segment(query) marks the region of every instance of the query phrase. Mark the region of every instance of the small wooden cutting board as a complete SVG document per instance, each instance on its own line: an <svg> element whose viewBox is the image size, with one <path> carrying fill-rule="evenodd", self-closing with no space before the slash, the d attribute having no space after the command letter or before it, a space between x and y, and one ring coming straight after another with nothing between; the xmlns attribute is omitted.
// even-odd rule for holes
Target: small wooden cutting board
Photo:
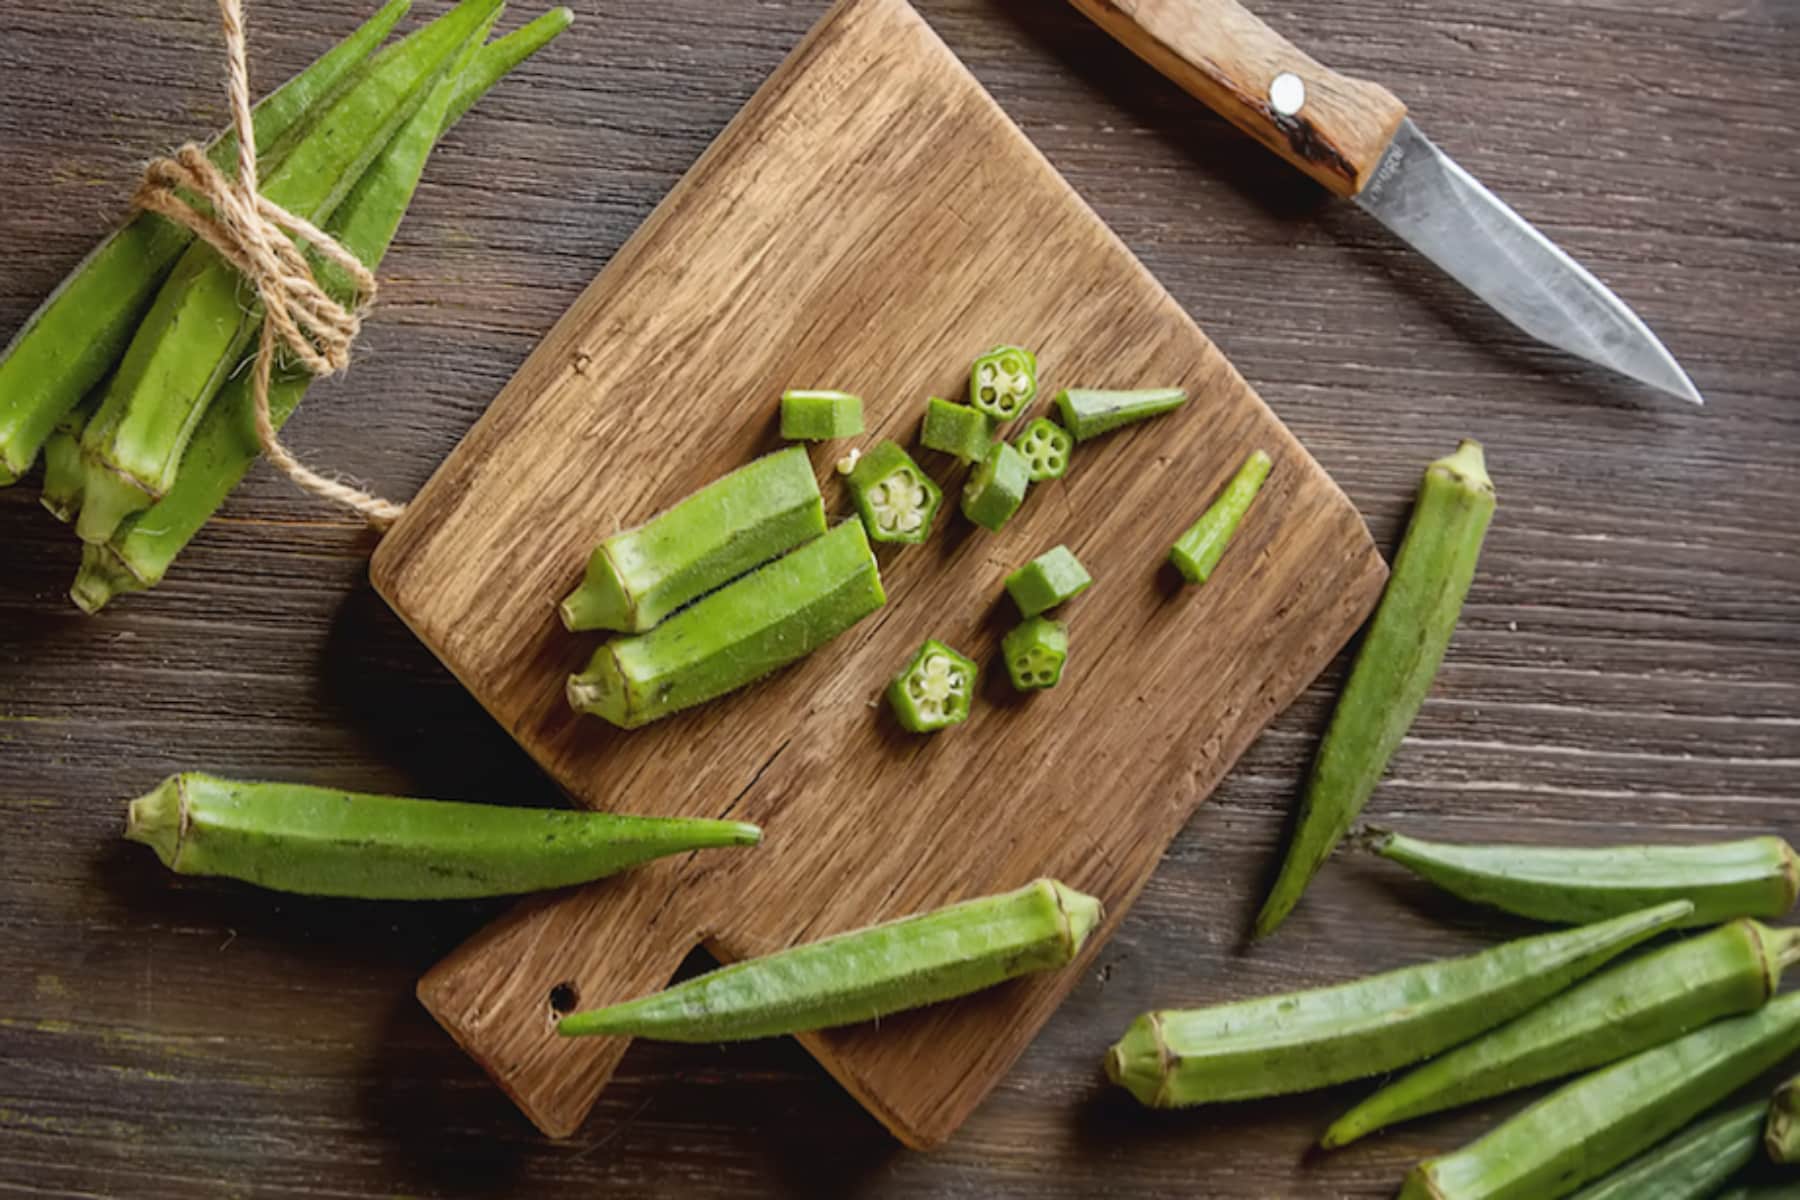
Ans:
<svg viewBox="0 0 1800 1200"><path fill-rule="evenodd" d="M947 1138L1014 1061L1114 928L1186 819L1257 734L1327 663L1373 606L1386 571L1355 509L1184 312L1049 165L904 0L843 0L805 39L545 339L384 540L371 567L376 588L483 704L580 804L620 812L741 818L764 826L762 847L685 856L522 906L457 950L420 982L421 1001L549 1135L575 1131L626 1048L623 1039L560 1040L552 1030L557 1002L588 1008L660 988L697 942L728 961L1053 875L1104 900L1109 916L1078 965L957 1002L802 1039L827 1068L906 1144L926 1148ZM1184 385L1194 398L1178 413L1079 447L1067 479L1039 485L1001 535L975 529L953 511L964 472L920 451L948 495L932 542L880 552L888 606L803 662L735 695L629 734L569 712L562 685L596 645L559 627L554 603L577 582L590 546L776 445L777 396L787 386L835 387L863 395L870 432L912 444L927 395L961 396L970 359L999 341L1036 349L1045 387ZM1059 542L1078 553L1097 583L1067 607L1072 657L1059 688L1023 699L995 666L999 639L1016 618L1001 587L1006 573ZM932 738L901 733L880 701L881 689L925 637L939 637L985 664L980 699L968 724ZM1171 543L1257 446L1274 456L1272 476L1211 582L1183 589L1164 561ZM853 511L831 466L848 442L813 450L829 511ZM1116 1030L1094 1030L1095 1062Z"/></svg>

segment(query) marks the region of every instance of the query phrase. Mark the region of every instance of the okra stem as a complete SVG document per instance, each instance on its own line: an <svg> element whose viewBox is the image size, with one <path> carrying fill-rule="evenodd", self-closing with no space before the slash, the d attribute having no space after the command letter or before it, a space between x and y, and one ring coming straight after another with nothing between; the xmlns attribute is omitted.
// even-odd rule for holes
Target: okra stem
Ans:
<svg viewBox="0 0 1800 1200"><path fill-rule="evenodd" d="M1220 496L1175 542L1170 553L1170 561L1189 584L1201 584L1207 581L1272 468L1268 453L1258 449L1248 456Z"/></svg>
<svg viewBox="0 0 1800 1200"><path fill-rule="evenodd" d="M1465 439L1455 453L1429 466L1389 581L1317 755L1301 807L1297 828L1277 879L1254 927L1258 937L1271 933L1292 910L1311 879L1361 811L1423 703L1455 629L1496 502L1479 443Z"/></svg>

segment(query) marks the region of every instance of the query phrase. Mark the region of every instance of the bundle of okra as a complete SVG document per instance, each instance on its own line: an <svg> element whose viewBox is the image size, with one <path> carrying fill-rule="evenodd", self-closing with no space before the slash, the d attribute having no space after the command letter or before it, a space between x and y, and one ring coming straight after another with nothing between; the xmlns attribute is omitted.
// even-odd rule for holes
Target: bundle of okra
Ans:
<svg viewBox="0 0 1800 1200"><path fill-rule="evenodd" d="M96 612L118 594L152 588L243 476L259 453L249 371L239 369L261 323L261 307L243 304L243 280L219 254L184 228L153 214L139 213L103 241L49 297L0 356L0 485L15 483L43 456L43 504L61 519L74 522L85 548L71 598L87 612ZM391 0L358 30L255 106L254 125L264 196L323 229L370 269L377 267L397 230L434 144L489 88L570 25L570 10L554 9L510 35L487 42L502 0L468 0L386 49L377 49L407 11L411 0ZM278 428L300 403L312 377L298 366L278 364L269 393L270 418ZM341 270L317 260L314 269L328 292L347 300L354 289ZM235 168L236 138L228 132L213 141L208 156L223 171Z"/></svg>

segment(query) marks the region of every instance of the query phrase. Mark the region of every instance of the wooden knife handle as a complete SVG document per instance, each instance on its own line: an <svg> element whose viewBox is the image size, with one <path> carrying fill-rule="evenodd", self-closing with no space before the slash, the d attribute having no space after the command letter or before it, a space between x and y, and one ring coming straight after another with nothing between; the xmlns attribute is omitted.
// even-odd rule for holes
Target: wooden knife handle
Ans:
<svg viewBox="0 0 1800 1200"><path fill-rule="evenodd" d="M1346 197L1357 194L1367 182L1406 113L1404 103L1380 85L1336 74L1299 50L1235 0L1072 0L1073 4L1157 70L1331 190Z"/></svg>

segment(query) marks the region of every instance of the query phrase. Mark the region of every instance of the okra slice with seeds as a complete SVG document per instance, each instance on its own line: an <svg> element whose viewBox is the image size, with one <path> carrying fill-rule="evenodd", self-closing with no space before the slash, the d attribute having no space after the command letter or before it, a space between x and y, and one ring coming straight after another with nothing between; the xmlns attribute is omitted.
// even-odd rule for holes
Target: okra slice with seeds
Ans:
<svg viewBox="0 0 1800 1200"><path fill-rule="evenodd" d="M1022 504L1030 483L1029 468L1024 458L1009 442L995 441L983 459L966 480L960 509L969 520L993 532L998 532Z"/></svg>
<svg viewBox="0 0 1800 1200"><path fill-rule="evenodd" d="M1047 689L1058 684L1068 653L1067 624L1040 616L1034 616L1008 632L1002 643L1003 656L1013 688L1022 691Z"/></svg>
<svg viewBox="0 0 1800 1200"><path fill-rule="evenodd" d="M1174 544L1170 552L1170 562L1189 584L1203 584L1209 578L1269 473L1272 459L1260 448L1249 455L1220 496Z"/></svg>
<svg viewBox="0 0 1800 1200"><path fill-rule="evenodd" d="M1067 471L1074 441L1071 435L1053 421L1040 417L1030 422L1016 441L1016 445L1028 464L1030 478L1034 483L1061 478Z"/></svg>
<svg viewBox="0 0 1800 1200"><path fill-rule="evenodd" d="M845 479L870 539L878 542L912 544L926 542L943 497L941 489L897 443L888 438L860 457Z"/></svg>
<svg viewBox="0 0 1800 1200"><path fill-rule="evenodd" d="M1758 1100L1694 1124L1577 1193L1572 1200L1720 1200L1719 1189L1755 1159L1761 1147L1761 1133L1769 1105Z"/></svg>
<svg viewBox="0 0 1800 1200"><path fill-rule="evenodd" d="M826 531L822 497L805 448L791 447L757 459L702 488L645 523L604 538L591 554L583 582L560 603L560 614L569 630L647 631L683 605Z"/></svg>
<svg viewBox="0 0 1800 1200"><path fill-rule="evenodd" d="M1086 590L1094 582L1085 568L1066 545L1058 545L1007 576L1004 585L1023 617L1030 618L1059 605Z"/></svg>
<svg viewBox="0 0 1800 1200"><path fill-rule="evenodd" d="M971 366L969 394L972 407L999 422L1009 421L1020 414L1034 397L1037 389L1037 361L1034 353L1021 347L1007 345L997 347L979 356Z"/></svg>
<svg viewBox="0 0 1800 1200"><path fill-rule="evenodd" d="M1795 1076L1778 1088L1770 1104L1764 1134L1764 1144L1770 1158L1777 1163L1788 1164L1800 1163L1800 1076Z"/></svg>
<svg viewBox="0 0 1800 1200"><path fill-rule="evenodd" d="M780 405L780 434L787 440L824 441L859 435L865 430L861 397L846 392L831 390L790 389L782 394Z"/></svg>
<svg viewBox="0 0 1800 1200"><path fill-rule="evenodd" d="M584 670L568 679L567 700L578 711L593 714L622 729L632 729L740 688L816 650L886 603L877 563L860 521L848 520L810 542L701 598L645 633L612 639L598 649Z"/></svg>
<svg viewBox="0 0 1800 1200"><path fill-rule="evenodd" d="M898 721L906 731L917 733L934 732L964 722L968 717L978 678L978 664L940 641L927 640L908 664L891 682L887 690L887 697Z"/></svg>
<svg viewBox="0 0 1800 1200"><path fill-rule="evenodd" d="M1185 403L1188 392L1179 388L1162 388L1123 390L1072 388L1058 393L1054 400L1062 424L1077 444L1122 427L1170 412Z"/></svg>
<svg viewBox="0 0 1800 1200"><path fill-rule="evenodd" d="M698 1043L769 1037L871 1021L885 1015L966 995L1026 974L1065 967L1073 961L1104 916L1100 901L1052 879L1040 879L1018 890L964 902L729 965L649 996L562 1018L557 1031L566 1036L616 1035Z"/></svg>
<svg viewBox="0 0 1800 1200"><path fill-rule="evenodd" d="M987 415L969 406L958 404L936 397L929 397L920 435L921 444L927 448L948 454L965 463L978 463L985 457L992 442L992 422Z"/></svg>

